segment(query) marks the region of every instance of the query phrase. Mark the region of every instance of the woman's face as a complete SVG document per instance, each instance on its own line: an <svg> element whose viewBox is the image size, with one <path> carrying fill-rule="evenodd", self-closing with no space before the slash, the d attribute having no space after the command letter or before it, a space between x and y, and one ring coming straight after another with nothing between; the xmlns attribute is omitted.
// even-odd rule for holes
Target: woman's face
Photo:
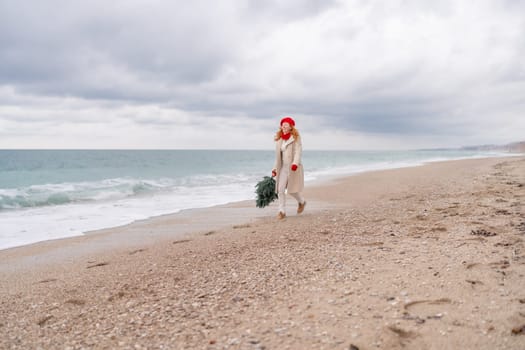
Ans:
<svg viewBox="0 0 525 350"><path fill-rule="evenodd" d="M291 127L289 123L288 122L284 122L281 126L281 129L284 134L286 134L290 133L291 129Z"/></svg>

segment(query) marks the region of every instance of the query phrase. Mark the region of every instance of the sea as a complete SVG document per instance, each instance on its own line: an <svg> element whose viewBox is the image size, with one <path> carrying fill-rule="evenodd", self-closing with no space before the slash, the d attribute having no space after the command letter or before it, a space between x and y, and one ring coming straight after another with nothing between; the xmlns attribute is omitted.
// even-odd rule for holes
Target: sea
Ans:
<svg viewBox="0 0 525 350"><path fill-rule="evenodd" d="M0 150L0 250L53 239L82 235L89 231L118 226L160 215L174 213L187 209L209 207L238 201L253 200L255 205L255 185L271 172L274 161L274 151L242 150ZM442 149L437 150L383 151L303 151L303 157L306 184L374 170L416 166L435 161L510 155L506 153L482 151Z"/></svg>

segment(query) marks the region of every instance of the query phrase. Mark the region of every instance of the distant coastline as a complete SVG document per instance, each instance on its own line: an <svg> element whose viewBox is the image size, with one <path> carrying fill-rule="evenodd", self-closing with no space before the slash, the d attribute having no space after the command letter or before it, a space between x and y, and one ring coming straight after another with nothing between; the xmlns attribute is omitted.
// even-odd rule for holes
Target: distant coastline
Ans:
<svg viewBox="0 0 525 350"><path fill-rule="evenodd" d="M462 150L475 151L499 151L513 153L525 153L525 141L516 142L510 143L503 145L484 145L470 146L466 146L461 148Z"/></svg>

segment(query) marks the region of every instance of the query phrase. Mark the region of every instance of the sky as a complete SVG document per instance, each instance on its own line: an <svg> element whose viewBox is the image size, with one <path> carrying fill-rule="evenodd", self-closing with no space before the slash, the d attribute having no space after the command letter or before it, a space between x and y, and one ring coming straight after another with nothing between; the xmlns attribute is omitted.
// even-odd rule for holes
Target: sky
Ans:
<svg viewBox="0 0 525 350"><path fill-rule="evenodd" d="M485 144L501 144L525 140L525 0L459 0L451 1L391 0L387 1L271 0L171 1L141 0L0 0L0 149L273 149L273 137L283 116L292 116L301 135L304 149L405 149L455 147Z"/></svg>

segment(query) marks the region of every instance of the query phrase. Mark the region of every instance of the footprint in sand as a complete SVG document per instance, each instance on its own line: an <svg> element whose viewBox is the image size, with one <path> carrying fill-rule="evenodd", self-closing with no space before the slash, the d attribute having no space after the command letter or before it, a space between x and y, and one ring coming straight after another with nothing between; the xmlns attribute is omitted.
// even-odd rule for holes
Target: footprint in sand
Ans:
<svg viewBox="0 0 525 350"><path fill-rule="evenodd" d="M404 309L408 315L417 315L417 319L440 319L446 314L448 310L448 306L452 303L451 299L447 298L440 298L442 299L430 300L419 300L410 302L404 305Z"/></svg>
<svg viewBox="0 0 525 350"><path fill-rule="evenodd" d="M488 237L492 237L497 235L497 234L491 231L490 231L483 229L479 229L477 230L473 230L471 231L471 235L477 236Z"/></svg>
<svg viewBox="0 0 525 350"><path fill-rule="evenodd" d="M234 225L233 228L236 229L245 228L249 228L252 226L249 224L243 224L239 225Z"/></svg>
<svg viewBox="0 0 525 350"><path fill-rule="evenodd" d="M48 315L48 316L41 317L37 322L38 325L40 326L44 326L45 324L45 323L54 318L52 315Z"/></svg>
<svg viewBox="0 0 525 350"><path fill-rule="evenodd" d="M486 264L487 263L469 263L464 266L468 271L466 274L467 279L465 281L473 288L479 291L482 290L489 290L493 288L493 286L502 282L501 277L506 275L505 269L507 269L510 265L509 261L505 260L501 260Z"/></svg>
<svg viewBox="0 0 525 350"><path fill-rule="evenodd" d="M119 291L118 293L111 295L108 299L108 301L112 301L111 302L116 300L121 299L126 296L126 293L123 291Z"/></svg>
<svg viewBox="0 0 525 350"><path fill-rule="evenodd" d="M518 232L522 233L520 234L525 234L525 221L521 222L521 223L517 225Z"/></svg>
<svg viewBox="0 0 525 350"><path fill-rule="evenodd" d="M498 209L494 212L498 215L511 215L511 214L508 210L504 209Z"/></svg>
<svg viewBox="0 0 525 350"><path fill-rule="evenodd" d="M396 334L401 338L412 338L416 336L417 335L416 333L411 331L407 331L395 326L388 326L388 329Z"/></svg>
<svg viewBox="0 0 525 350"><path fill-rule="evenodd" d="M413 342L415 341L417 342L418 333L413 331L406 330L394 325L386 326L386 332L384 332L382 338L383 344L388 348L394 349L403 348L410 344L414 346Z"/></svg>
<svg viewBox="0 0 525 350"><path fill-rule="evenodd" d="M510 267L510 262L507 260L502 260L494 262L487 264L491 267L495 269L508 269L506 268Z"/></svg>
<svg viewBox="0 0 525 350"><path fill-rule="evenodd" d="M107 262L99 262L101 263L97 263L90 265L89 265L85 268L89 269L91 268L105 266L110 264Z"/></svg>
<svg viewBox="0 0 525 350"><path fill-rule="evenodd" d="M86 302L84 300L80 299L70 299L65 301L65 304L69 304L77 306L82 306L86 304Z"/></svg>
<svg viewBox="0 0 525 350"><path fill-rule="evenodd" d="M58 279L52 278L48 279L45 279L37 282L35 283L40 284L54 282L58 281Z"/></svg>
<svg viewBox="0 0 525 350"><path fill-rule="evenodd" d="M514 335L525 334L525 324L523 324L523 325L515 327L512 328L511 333Z"/></svg>
<svg viewBox="0 0 525 350"><path fill-rule="evenodd" d="M468 283L473 287L478 286L476 285L481 285L485 284L481 281L477 280L472 280L466 279L468 280L464 280Z"/></svg>

